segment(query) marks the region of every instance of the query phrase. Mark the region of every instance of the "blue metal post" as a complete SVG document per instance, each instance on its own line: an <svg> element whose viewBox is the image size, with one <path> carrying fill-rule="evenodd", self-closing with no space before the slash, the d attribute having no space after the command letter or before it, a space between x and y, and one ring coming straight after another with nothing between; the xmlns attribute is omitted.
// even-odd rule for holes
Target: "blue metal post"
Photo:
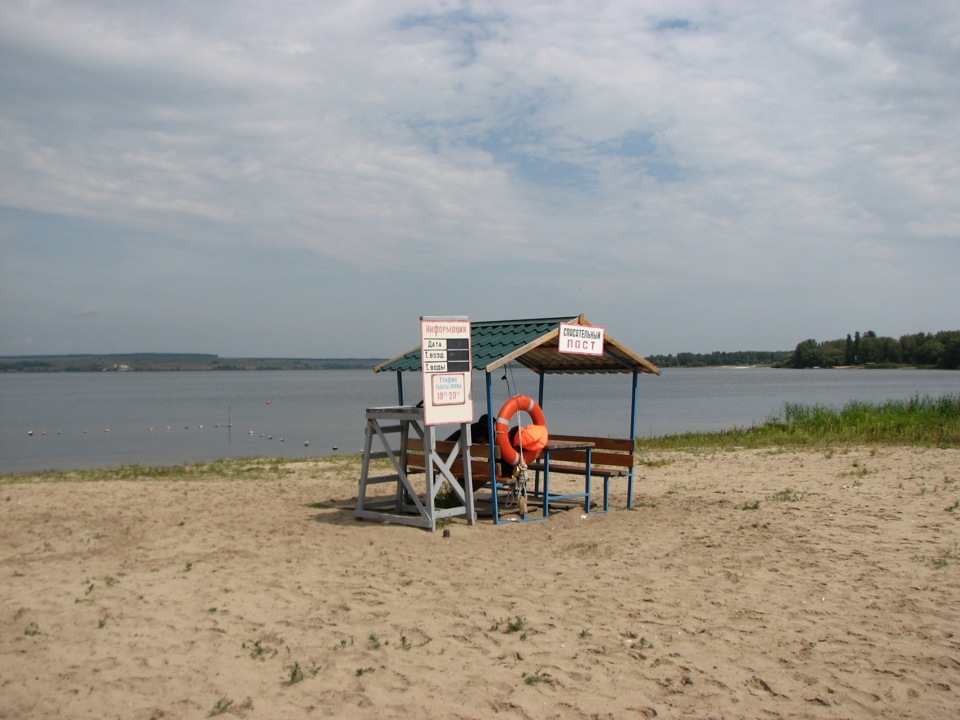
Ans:
<svg viewBox="0 0 960 720"><path fill-rule="evenodd" d="M497 471L495 453L494 417L492 414L493 403L492 384L492 379L489 371L485 371L485 378L488 418L489 455L492 496L492 511L495 524L500 524L499 519L499 515L497 485Z"/></svg>

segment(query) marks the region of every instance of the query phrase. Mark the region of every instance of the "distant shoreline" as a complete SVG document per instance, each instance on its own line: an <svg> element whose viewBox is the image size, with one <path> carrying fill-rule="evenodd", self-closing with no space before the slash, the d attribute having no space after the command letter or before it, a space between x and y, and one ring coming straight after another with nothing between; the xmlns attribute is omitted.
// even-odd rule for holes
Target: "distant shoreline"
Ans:
<svg viewBox="0 0 960 720"><path fill-rule="evenodd" d="M388 358L283 358L253 357L249 358L223 357L212 354L144 353L96 354L0 356L0 374L49 373L219 371L273 371L373 369ZM757 363L751 364L694 365L690 366L663 366L664 370L707 369L796 369L774 364ZM915 365L867 364L863 365L833 366L798 369L835 370L896 369L922 369Z"/></svg>
<svg viewBox="0 0 960 720"><path fill-rule="evenodd" d="M209 354L132 353L128 354L99 354L12 356L0 356L0 373L118 372L223 371L269 371L363 369L371 369L385 360L380 358L230 358Z"/></svg>

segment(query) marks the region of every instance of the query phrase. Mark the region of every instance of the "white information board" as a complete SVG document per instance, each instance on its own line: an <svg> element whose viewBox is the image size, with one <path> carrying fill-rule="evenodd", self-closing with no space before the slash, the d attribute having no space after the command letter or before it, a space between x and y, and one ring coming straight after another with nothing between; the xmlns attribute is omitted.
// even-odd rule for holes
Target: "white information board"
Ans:
<svg viewBox="0 0 960 720"><path fill-rule="evenodd" d="M471 326L468 317L421 317L421 349L424 407L424 424L473 423Z"/></svg>
<svg viewBox="0 0 960 720"><path fill-rule="evenodd" d="M603 355L604 349L604 327L561 323L559 329L558 348L559 352L563 353L593 355Z"/></svg>

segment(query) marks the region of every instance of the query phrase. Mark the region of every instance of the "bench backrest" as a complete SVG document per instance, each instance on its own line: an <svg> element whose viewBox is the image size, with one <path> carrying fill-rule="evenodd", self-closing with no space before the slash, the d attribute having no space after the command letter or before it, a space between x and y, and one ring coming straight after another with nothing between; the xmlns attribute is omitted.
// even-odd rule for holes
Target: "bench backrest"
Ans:
<svg viewBox="0 0 960 720"><path fill-rule="evenodd" d="M591 454L592 465L632 468L634 463L634 451L635 445L632 440L624 439L570 435L550 434L551 439L561 441L588 441L594 444ZM565 462L585 462L585 450L551 450L551 460L561 460Z"/></svg>

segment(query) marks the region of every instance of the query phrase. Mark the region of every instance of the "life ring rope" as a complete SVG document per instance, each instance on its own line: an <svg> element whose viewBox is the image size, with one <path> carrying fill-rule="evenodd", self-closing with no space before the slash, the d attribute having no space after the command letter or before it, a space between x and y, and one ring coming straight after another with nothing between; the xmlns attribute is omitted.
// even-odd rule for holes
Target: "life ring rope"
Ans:
<svg viewBox="0 0 960 720"><path fill-rule="evenodd" d="M533 462L539 455L539 450L524 451L523 442L522 422L518 422L518 434L519 450L513 445L509 437L510 423L514 415L521 411L525 412L530 416L533 425L542 427L546 437L547 426L544 414L538 403L528 396L518 394L508 399L499 412L496 421L495 433L496 445L500 450L502 459L511 465L526 467L527 462Z"/></svg>

